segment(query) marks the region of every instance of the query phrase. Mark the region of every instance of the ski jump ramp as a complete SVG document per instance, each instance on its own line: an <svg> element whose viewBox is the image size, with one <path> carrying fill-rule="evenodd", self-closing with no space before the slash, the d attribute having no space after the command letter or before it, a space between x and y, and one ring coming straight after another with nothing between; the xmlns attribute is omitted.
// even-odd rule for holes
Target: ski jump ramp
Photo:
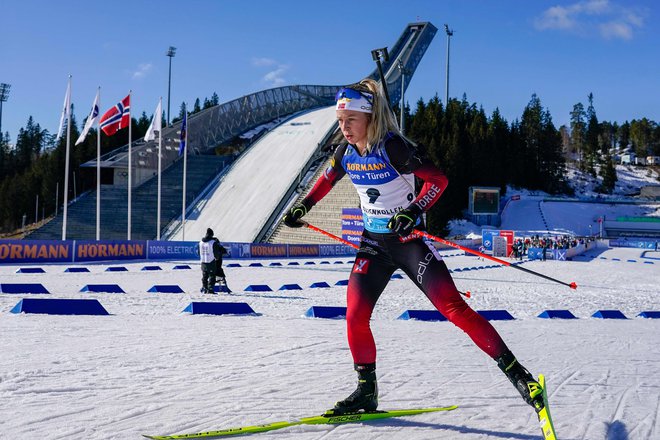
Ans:
<svg viewBox="0 0 660 440"><path fill-rule="evenodd" d="M191 240L200 240L205 234L207 228L211 228L221 241L244 242L253 242L290 187L297 179L304 166L316 152L318 145L336 122L336 114L334 106L314 110L295 116L273 129L254 144L237 160L219 182L204 197L197 201L187 215L184 227L179 226L167 239L176 241Z"/></svg>

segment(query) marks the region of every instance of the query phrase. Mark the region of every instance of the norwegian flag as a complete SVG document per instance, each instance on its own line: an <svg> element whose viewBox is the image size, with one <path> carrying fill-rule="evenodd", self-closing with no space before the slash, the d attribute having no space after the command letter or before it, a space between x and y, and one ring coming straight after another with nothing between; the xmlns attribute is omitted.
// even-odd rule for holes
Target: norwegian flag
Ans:
<svg viewBox="0 0 660 440"><path fill-rule="evenodd" d="M103 115L100 121L100 127L107 136L112 136L119 130L127 127L130 122L130 93L121 101Z"/></svg>

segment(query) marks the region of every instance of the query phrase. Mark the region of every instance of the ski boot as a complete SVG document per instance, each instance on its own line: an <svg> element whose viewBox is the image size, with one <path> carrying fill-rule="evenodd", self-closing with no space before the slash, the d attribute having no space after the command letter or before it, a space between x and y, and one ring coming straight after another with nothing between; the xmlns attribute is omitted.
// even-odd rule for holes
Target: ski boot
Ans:
<svg viewBox="0 0 660 440"><path fill-rule="evenodd" d="M375 363L371 364L355 364L355 369L358 374L358 382L357 389L349 396L345 399L337 402L334 407L326 412L324 416L329 417L362 411L367 412L374 412L378 405L378 391L375 368Z"/></svg>
<svg viewBox="0 0 660 440"><path fill-rule="evenodd" d="M526 368L521 365L510 351L508 351L497 359L498 366L516 388L526 402L534 408L537 413L545 407L542 394L543 390L538 382L529 372Z"/></svg>

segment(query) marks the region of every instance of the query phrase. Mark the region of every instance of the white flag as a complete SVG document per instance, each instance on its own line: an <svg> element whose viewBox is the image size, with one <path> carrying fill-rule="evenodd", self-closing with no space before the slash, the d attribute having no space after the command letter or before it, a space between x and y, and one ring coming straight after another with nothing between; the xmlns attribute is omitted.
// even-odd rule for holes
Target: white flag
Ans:
<svg viewBox="0 0 660 440"><path fill-rule="evenodd" d="M71 80L69 79L64 101L60 122L57 136L56 140L60 138L63 133L64 127L67 120L69 116L71 105Z"/></svg>
<svg viewBox="0 0 660 440"><path fill-rule="evenodd" d="M162 112L162 97L159 101L150 125L144 137L145 141L155 140L155 131L160 132L162 127L162 116L161 118Z"/></svg>
<svg viewBox="0 0 660 440"><path fill-rule="evenodd" d="M98 90L91 110L84 127L78 139L74 145L77 145L83 142L92 126L97 121L99 114L99 96L100 92Z"/></svg>

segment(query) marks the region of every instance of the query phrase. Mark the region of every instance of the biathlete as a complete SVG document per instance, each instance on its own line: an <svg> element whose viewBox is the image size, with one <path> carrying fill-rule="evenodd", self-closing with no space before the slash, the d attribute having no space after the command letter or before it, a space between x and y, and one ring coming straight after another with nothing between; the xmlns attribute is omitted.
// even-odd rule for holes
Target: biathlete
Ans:
<svg viewBox="0 0 660 440"><path fill-rule="evenodd" d="M370 79L340 89L336 96L336 113L340 128L347 142L337 148L328 167L307 196L284 215L284 223L291 228L305 225L299 220L329 192L336 182L348 174L359 194L364 221L364 231L347 287L347 337L358 378L357 389L345 399L337 402L325 415L333 415L376 410L378 405L378 390L376 374L376 347L369 321L375 305L396 268L401 268L446 318L465 332L481 350L496 361L499 367L514 385L527 403L533 406L538 413L543 407L542 390L538 382L516 359L493 326L484 318L468 306L459 293L447 268L433 246L414 233L414 228L424 229L420 218L440 197L449 182L444 173L421 154L411 142L401 135L379 84ZM415 190L415 176L424 182L418 194Z"/></svg>

